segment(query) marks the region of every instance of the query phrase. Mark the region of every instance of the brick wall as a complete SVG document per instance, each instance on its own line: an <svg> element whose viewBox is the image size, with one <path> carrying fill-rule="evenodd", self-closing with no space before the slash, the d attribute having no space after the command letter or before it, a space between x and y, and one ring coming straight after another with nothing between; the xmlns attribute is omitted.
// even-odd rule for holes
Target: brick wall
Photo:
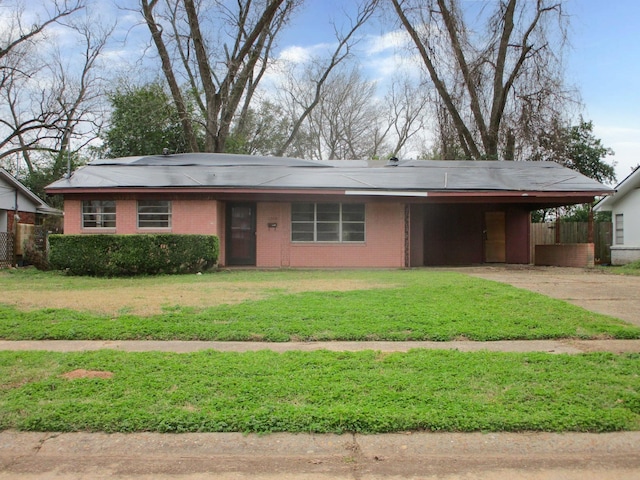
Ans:
<svg viewBox="0 0 640 480"><path fill-rule="evenodd" d="M366 241L362 243L291 243L290 216L290 203L258 203L257 222L257 267L383 267L398 268L404 266L404 205L399 203L367 203L365 217ZM272 223L277 223L277 227L268 227Z"/></svg>
<svg viewBox="0 0 640 480"><path fill-rule="evenodd" d="M259 202L257 206L257 240L256 263L258 267L379 267L402 268L405 262L404 223L404 204L379 202L366 204L366 241L362 243L322 243L308 244L291 242L290 215L290 202ZM215 200L177 199L172 202L172 233L189 234L218 234L221 244L220 265L225 265L225 243L224 204ZM65 201L64 233L71 234L111 233L124 234L167 232L167 229L149 229L141 230L137 228L137 206L135 198L116 199L116 229L81 229L81 201L69 199Z"/></svg>
<svg viewBox="0 0 640 480"><path fill-rule="evenodd" d="M214 200L172 200L172 227L168 229L137 229L137 200L133 198L116 199L116 228L96 228L82 229L81 224L82 220L81 216L82 202L78 200L65 200L64 232L68 234L112 233L123 234L148 233L164 233L168 232L183 234L217 234L219 227L219 215L218 202Z"/></svg>
<svg viewBox="0 0 640 480"><path fill-rule="evenodd" d="M565 244L535 245L535 265L546 266L577 267L593 267L595 264L595 254L594 256L595 247L593 243L582 243L578 244Z"/></svg>
<svg viewBox="0 0 640 480"><path fill-rule="evenodd" d="M35 213L32 212L18 211L18 215L20 218L18 223L22 224L26 224L35 225ZM14 221L15 211L8 210L7 213L7 232L14 232Z"/></svg>

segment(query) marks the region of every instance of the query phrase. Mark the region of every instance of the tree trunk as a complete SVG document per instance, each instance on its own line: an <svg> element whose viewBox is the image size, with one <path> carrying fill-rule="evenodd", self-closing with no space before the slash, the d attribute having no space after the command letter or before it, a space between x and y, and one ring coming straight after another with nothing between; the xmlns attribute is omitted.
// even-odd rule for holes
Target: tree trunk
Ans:
<svg viewBox="0 0 640 480"><path fill-rule="evenodd" d="M199 150L197 139L188 110L172 68L172 61L162 38L162 30L156 22L153 16L153 8L157 4L157 0L153 0L149 2L146 0L141 0L144 17L153 39L161 59L162 69L170 89L179 114L188 149L192 152L198 152Z"/></svg>

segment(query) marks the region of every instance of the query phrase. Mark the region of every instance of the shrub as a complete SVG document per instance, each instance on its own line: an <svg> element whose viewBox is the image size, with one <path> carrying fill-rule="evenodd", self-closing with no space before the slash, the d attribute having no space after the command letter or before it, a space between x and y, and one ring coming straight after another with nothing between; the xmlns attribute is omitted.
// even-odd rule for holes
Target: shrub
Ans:
<svg viewBox="0 0 640 480"><path fill-rule="evenodd" d="M35 266L39 270L49 270L50 267L47 256L46 248L42 248L32 237L25 242L23 249L23 257L26 263Z"/></svg>
<svg viewBox="0 0 640 480"><path fill-rule="evenodd" d="M119 276L146 275L199 272L212 268L217 262L219 251L219 241L216 235L192 235L158 234L156 235L53 235L49 237L50 247L49 260L51 267L74 275Z"/></svg>

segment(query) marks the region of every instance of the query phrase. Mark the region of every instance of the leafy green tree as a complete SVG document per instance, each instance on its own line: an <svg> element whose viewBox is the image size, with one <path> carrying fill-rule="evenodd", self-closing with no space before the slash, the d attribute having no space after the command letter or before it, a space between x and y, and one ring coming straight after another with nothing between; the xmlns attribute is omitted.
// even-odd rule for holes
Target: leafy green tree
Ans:
<svg viewBox="0 0 640 480"><path fill-rule="evenodd" d="M170 96L165 90L161 84L156 82L141 86L121 88L110 95L110 100L112 108L111 124L103 136L105 150L107 156L114 157L161 154L165 148L171 153L183 153L187 151L187 147L178 111Z"/></svg>
<svg viewBox="0 0 640 480"><path fill-rule="evenodd" d="M22 183L40 198L47 202L51 207L63 209L63 199L61 195L49 196L45 191L45 187L53 182L62 178L69 172L73 171L86 162L86 160L80 157L77 152L71 153L68 151L65 152L44 154L41 163L34 170L28 171L25 177L21 179Z"/></svg>
<svg viewBox="0 0 640 480"><path fill-rule="evenodd" d="M588 222L590 211L592 206L588 204L581 204L573 207L564 215L559 219L564 222ZM593 218L594 222L612 222L611 212L593 212Z"/></svg>
<svg viewBox="0 0 640 480"><path fill-rule="evenodd" d="M606 162L606 157L614 154L613 150L603 145L601 141L593 135L593 122L580 119L579 125L563 126L558 122L554 122L551 128L540 136L540 150L535 156L534 160L543 160L554 161L579 172L602 183L615 183L616 179L614 166Z"/></svg>

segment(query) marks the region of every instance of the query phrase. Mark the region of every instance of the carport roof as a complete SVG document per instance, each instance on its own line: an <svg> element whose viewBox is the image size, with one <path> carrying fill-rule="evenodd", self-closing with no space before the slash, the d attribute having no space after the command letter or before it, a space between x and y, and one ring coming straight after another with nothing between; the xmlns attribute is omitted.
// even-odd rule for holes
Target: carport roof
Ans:
<svg viewBox="0 0 640 480"><path fill-rule="evenodd" d="M304 190L343 190L347 193L374 195L394 194L419 196L428 192L514 192L577 193L593 196L611 194L613 190L579 173L551 162L473 161L432 161L412 160L392 162L342 161L327 162L287 158L207 153L129 157L93 161L76 171L69 177L57 181L46 188L51 193L69 193L96 190L198 189L213 190Z"/></svg>

